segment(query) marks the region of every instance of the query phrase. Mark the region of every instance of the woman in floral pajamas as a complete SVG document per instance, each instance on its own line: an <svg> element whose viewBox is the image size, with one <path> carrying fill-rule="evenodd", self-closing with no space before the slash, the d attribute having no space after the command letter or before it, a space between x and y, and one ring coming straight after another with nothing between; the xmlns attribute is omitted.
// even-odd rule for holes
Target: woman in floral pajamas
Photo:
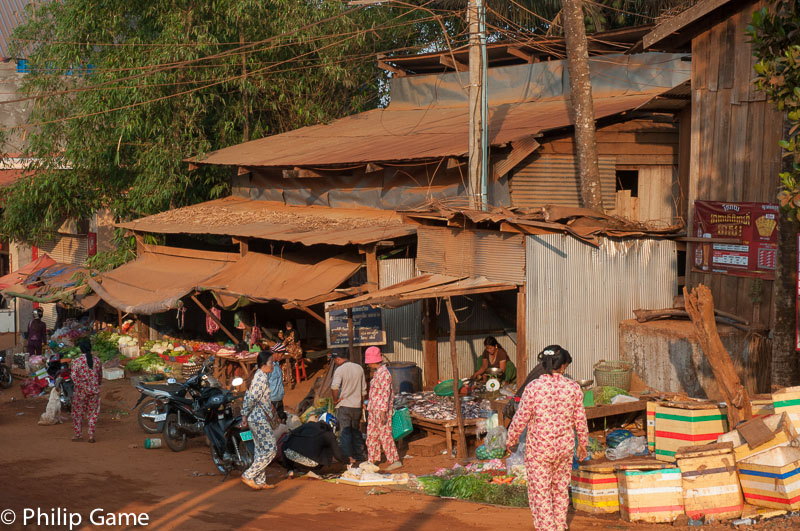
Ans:
<svg viewBox="0 0 800 531"><path fill-rule="evenodd" d="M508 430L507 445L510 449L517 443L523 430L527 427L525 455L529 501L536 531L560 531L567 529L568 489L576 432L578 440L578 457L582 460L587 456L588 432L582 392L578 384L564 376L564 371L572 361L571 355L557 344L546 348L538 355L546 373L526 386L517 411Z"/></svg>
<svg viewBox="0 0 800 531"><path fill-rule="evenodd" d="M386 470L394 470L402 466L392 435L393 391L391 374L386 366L382 361L382 355L379 347L369 347L365 353L365 363L375 372L370 384L367 409L368 413L367 436L366 444L368 452L368 461L374 464L381 459L381 446L389 464Z"/></svg>
<svg viewBox="0 0 800 531"><path fill-rule="evenodd" d="M72 441L77 442L82 441L82 419L85 414L88 421L88 442L95 443L94 433L100 410L100 385L102 377L102 365L99 359L91 354L91 343L87 340L82 340L78 345L83 354L71 361L71 378L74 386L74 390L71 407L74 435Z"/></svg>
<svg viewBox="0 0 800 531"><path fill-rule="evenodd" d="M270 396L268 376L274 369L274 365L271 361L272 352L262 351L257 358L257 368L244 398L242 413L253 435L255 446L255 454L253 463L243 474L241 479L243 483L255 490L271 489L275 486L266 483L266 469L275 457L277 452L276 441L270 423L270 419L274 414Z"/></svg>

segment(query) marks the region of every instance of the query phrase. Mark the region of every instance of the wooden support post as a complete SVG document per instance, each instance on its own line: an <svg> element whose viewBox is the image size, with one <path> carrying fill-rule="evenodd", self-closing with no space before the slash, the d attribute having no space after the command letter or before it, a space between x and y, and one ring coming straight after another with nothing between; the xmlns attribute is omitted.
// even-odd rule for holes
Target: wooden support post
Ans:
<svg viewBox="0 0 800 531"><path fill-rule="evenodd" d="M366 266L368 291L377 291L379 288L379 269L377 257L377 246L373 244L364 248L364 250L366 257Z"/></svg>
<svg viewBox="0 0 800 531"><path fill-rule="evenodd" d="M141 257L144 253L145 244L144 243L144 236L140 233L135 233L136 249L136 253L137 257Z"/></svg>
<svg viewBox="0 0 800 531"><path fill-rule="evenodd" d="M121 332L123 321L122 311L120 310L118 310L118 328L120 329L120 333Z"/></svg>
<svg viewBox="0 0 800 531"><path fill-rule="evenodd" d="M191 298L200 309L217 324L224 333L233 341L234 345L238 344L240 340L235 337L221 322L215 315L211 312L197 299L196 295L192 294Z"/></svg>
<svg viewBox="0 0 800 531"><path fill-rule="evenodd" d="M325 319L321 316L309 308L310 307L298 305L297 308L298 308L311 316L323 324L325 324Z"/></svg>
<svg viewBox="0 0 800 531"><path fill-rule="evenodd" d="M718 333L711 291L707 286L700 284L690 292L684 286L684 295L685 307L694 326L697 339L711 366L716 381L726 400L729 428L734 429L740 421L752 419L752 411L750 398L746 389L741 382L728 352L724 346Z"/></svg>
<svg viewBox="0 0 800 531"><path fill-rule="evenodd" d="M146 326L144 322L144 316L135 315L136 323L137 338L139 345L143 345L150 338L145 336Z"/></svg>
<svg viewBox="0 0 800 531"><path fill-rule="evenodd" d="M245 256L249 251L249 239L245 238L237 238L232 238L233 242L239 244L240 256Z"/></svg>
<svg viewBox="0 0 800 531"><path fill-rule="evenodd" d="M448 312L450 328L450 340L451 360L453 368L453 391L454 403L458 433L457 448L457 458L462 459L467 457L467 451L464 427L464 422L462 414L459 387L460 382L459 377L457 360L456 339L456 326L457 320L452 305L450 297L446 297L446 303Z"/></svg>
<svg viewBox="0 0 800 531"><path fill-rule="evenodd" d="M350 361L356 363L360 363L360 357L354 344L354 324L353 317L352 308L347 308L348 328L348 339L349 355Z"/></svg>
<svg viewBox="0 0 800 531"><path fill-rule="evenodd" d="M517 383L518 386L524 382L528 373L527 362L527 342L526 327L527 323L526 306L526 286L524 284L519 287L517 295L517 309L516 324L517 328L516 333L517 338L516 349Z"/></svg>
<svg viewBox="0 0 800 531"><path fill-rule="evenodd" d="M422 342L424 361L424 372L425 378L424 389L432 389L439 381L437 334L437 324L435 306L436 300L432 298L422 300L422 315L423 337Z"/></svg>

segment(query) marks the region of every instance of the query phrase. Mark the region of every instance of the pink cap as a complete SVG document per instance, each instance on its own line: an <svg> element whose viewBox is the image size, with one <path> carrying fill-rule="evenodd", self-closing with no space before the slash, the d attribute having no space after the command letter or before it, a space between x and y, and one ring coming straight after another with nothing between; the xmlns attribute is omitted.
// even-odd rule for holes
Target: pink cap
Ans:
<svg viewBox="0 0 800 531"><path fill-rule="evenodd" d="M365 364L379 363L383 362L382 361L382 357L381 352L379 348L375 346L370 346L372 347L367 348L365 352Z"/></svg>

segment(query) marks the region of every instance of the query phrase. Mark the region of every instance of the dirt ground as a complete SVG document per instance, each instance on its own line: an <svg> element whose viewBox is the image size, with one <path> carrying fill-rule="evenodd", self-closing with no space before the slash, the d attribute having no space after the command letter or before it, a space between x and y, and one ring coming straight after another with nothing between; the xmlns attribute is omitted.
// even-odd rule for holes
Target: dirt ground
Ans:
<svg viewBox="0 0 800 531"><path fill-rule="evenodd" d="M100 513L146 513L149 528L202 530L279 528L312 531L337 527L354 530L371 529L424 530L533 529L530 510L498 507L433 497L409 490L381 488L388 493L370 496L368 489L303 478L285 481L283 469L277 465L270 467L271 480L278 488L266 491L250 491L235 476L224 482L212 464L207 447L202 439L192 439L184 452L174 453L166 447L152 450L143 448L147 436L139 427L131 409L139 395L126 379L103 383L100 421L96 432L97 444L71 443L71 422L66 414L62 425L37 426L39 415L45 410L46 398L22 399L17 380L11 389L0 392L0 472L0 520L6 524L11 509L17 521L0 529L69 529L68 514L77 513L83 522L73 529L94 529L89 523L92 510L101 509ZM615 516L604 518L570 514L571 529L667 529L667 525L632 525ZM435 458L407 457L403 471L419 474L430 473L440 466L452 466L453 461L443 456ZM800 529L800 519L779 518L749 529ZM287 394L287 406L296 403L306 393L307 384ZM26 509L38 510L51 521L32 518L22 526ZM706 529L730 527L718 525Z"/></svg>

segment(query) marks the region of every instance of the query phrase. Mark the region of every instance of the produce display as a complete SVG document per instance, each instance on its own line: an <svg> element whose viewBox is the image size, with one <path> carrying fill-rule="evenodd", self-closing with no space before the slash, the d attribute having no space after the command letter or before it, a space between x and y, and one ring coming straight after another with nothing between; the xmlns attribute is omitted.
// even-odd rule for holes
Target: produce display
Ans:
<svg viewBox="0 0 800 531"><path fill-rule="evenodd" d="M395 405L397 408L398 400L405 404L408 404L409 411L413 414L426 418L436 420L455 420L456 417L453 397L439 396L430 391L418 393L398 395ZM466 419L486 418L490 412L481 408L479 404L474 401L461 401L462 416Z"/></svg>
<svg viewBox="0 0 800 531"><path fill-rule="evenodd" d="M528 507L527 487L524 472L516 469L508 473L501 461L494 460L482 465L470 465L466 467L457 464L451 469L440 469L433 475L421 476L416 479L419 489L430 495L453 498L457 498L503 506L522 507Z"/></svg>

